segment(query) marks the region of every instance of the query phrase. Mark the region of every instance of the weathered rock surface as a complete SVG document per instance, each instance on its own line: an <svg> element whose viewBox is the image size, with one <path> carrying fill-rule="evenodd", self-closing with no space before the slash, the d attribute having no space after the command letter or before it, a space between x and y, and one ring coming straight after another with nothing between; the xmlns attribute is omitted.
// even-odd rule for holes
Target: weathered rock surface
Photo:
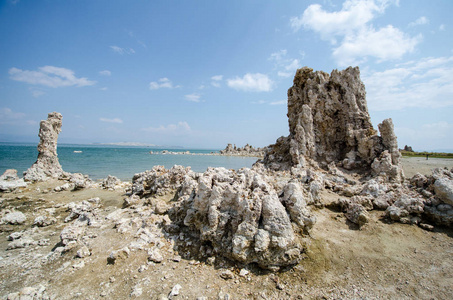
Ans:
<svg viewBox="0 0 453 300"><path fill-rule="evenodd" d="M117 187L116 186L120 184L121 182L121 180L114 176L108 175L108 177L103 180L101 185L102 185L103 188L113 190Z"/></svg>
<svg viewBox="0 0 453 300"><path fill-rule="evenodd" d="M432 175L427 177L417 173L410 181L424 197L428 199L424 208L424 213L426 217L438 225L453 226L453 170L443 169L435 169Z"/></svg>
<svg viewBox="0 0 453 300"><path fill-rule="evenodd" d="M11 192L19 188L28 186L27 185L27 184L24 180L19 178L17 175L17 170L13 169L7 169L0 177L0 192Z"/></svg>
<svg viewBox="0 0 453 300"><path fill-rule="evenodd" d="M40 285L41 286L33 287L25 287L18 292L8 294L6 299L9 300L48 300L51 298L47 295L46 290L45 286Z"/></svg>
<svg viewBox="0 0 453 300"><path fill-rule="evenodd" d="M388 170L399 174L391 175L392 179L400 180L402 173L399 163L399 155L396 137L394 133L392 121L388 119L378 126L382 136L377 134L371 123L365 96L365 87L360 78L360 69L350 67L342 71L333 70L330 75L321 71L314 71L307 67L297 70L293 85L288 91L288 117L290 136L278 138L276 144L271 145L262 162L269 167L277 170L300 166L305 167L308 161L325 168L332 163L338 164L347 169L362 169L371 170L371 163L382 161L381 154L387 150L391 158L391 166L387 166L387 156L383 167L376 167L379 171ZM391 168L395 166L395 171Z"/></svg>
<svg viewBox="0 0 453 300"><path fill-rule="evenodd" d="M12 211L10 212L5 214L3 218L1 219L2 223L7 224L15 225L19 225L24 224L27 218L22 212L18 211Z"/></svg>
<svg viewBox="0 0 453 300"><path fill-rule="evenodd" d="M297 263L303 248L300 239L299 231L307 230L314 224L314 219L306 208L305 196L296 184L290 184L284 188L281 197L269 182L269 178L253 170L245 168L236 172L222 168L210 168L204 173L194 177L186 176L178 194L179 204L170 210L170 218L178 225L197 237L204 243L204 247L213 248L205 251L214 253L246 264L254 262L265 268L273 269L292 264ZM299 230L295 232L291 220Z"/></svg>
<svg viewBox="0 0 453 300"><path fill-rule="evenodd" d="M154 166L151 170L140 173L134 175L132 181L132 192L143 197L147 197L155 195L160 196L174 191L179 188L187 174L195 174L189 167L185 168L182 166L175 166L170 169L166 169L162 166Z"/></svg>
<svg viewBox="0 0 453 300"><path fill-rule="evenodd" d="M27 181L44 181L50 178L57 178L63 174L63 171L58 159L57 152L57 144L58 136L61 131L62 121L62 114L55 112L53 112L48 114L47 120L41 120L39 133L40 141L38 145L38 159L28 170L24 172L24 179Z"/></svg>
<svg viewBox="0 0 453 300"><path fill-rule="evenodd" d="M255 148L247 143L244 147L236 147L236 145L228 144L225 148L225 149L220 151L221 156L222 155L243 156L263 157L265 149L263 148Z"/></svg>

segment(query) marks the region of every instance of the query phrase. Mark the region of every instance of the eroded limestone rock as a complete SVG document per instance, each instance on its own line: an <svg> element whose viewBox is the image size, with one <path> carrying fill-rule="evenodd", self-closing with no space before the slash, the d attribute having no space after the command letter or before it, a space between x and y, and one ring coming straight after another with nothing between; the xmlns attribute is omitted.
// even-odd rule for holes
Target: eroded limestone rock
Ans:
<svg viewBox="0 0 453 300"><path fill-rule="evenodd" d="M178 194L180 200L179 205L169 210L170 217L178 226L187 228L191 233L197 235L202 242L212 246L212 251L217 254L246 264L255 262L263 267L273 269L292 264L297 263L303 248L300 239L299 233L294 231L292 223L301 231L308 230L315 221L306 208L305 196L296 183L290 183L284 188L281 197L269 182L267 176L246 168L236 171L219 168L209 168L206 172L194 178L186 177Z"/></svg>
<svg viewBox="0 0 453 300"><path fill-rule="evenodd" d="M312 164L327 168L330 163L338 164L347 169L361 169L370 170L372 162L376 161L376 167L380 171L392 171L391 179L400 180L402 175L399 165L399 153L391 119L384 120L379 126L381 137L372 126L367 107L365 87L360 78L360 72L358 67L354 68L350 67L342 71L333 70L330 75L321 71L314 71L307 67L297 70L292 87L288 91L288 119L290 136L278 138L276 144L271 145L262 162L272 169L280 170L298 166L306 166L308 160ZM387 166L387 159L380 168L381 154L387 150L391 158L390 162L391 166Z"/></svg>
<svg viewBox="0 0 453 300"><path fill-rule="evenodd" d="M0 177L0 192L11 192L19 188L28 186L27 185L27 184L24 180L19 178L17 175L17 170L13 169L7 169Z"/></svg>
<svg viewBox="0 0 453 300"><path fill-rule="evenodd" d="M194 172L190 170L190 167L185 168L182 166L175 166L170 169L166 169L162 166L154 166L151 170L140 173L134 175L132 181L132 192L137 195L149 197L155 195L160 196L174 191L179 188L184 178L188 174L194 176Z"/></svg>
<svg viewBox="0 0 453 300"><path fill-rule="evenodd" d="M62 115L56 111L48 114L47 120L41 120L39 133L40 141L38 145L38 159L28 170L24 172L24 179L27 181L45 181L51 178L57 178L63 174L63 171L58 159L57 152L57 144L58 136L61 131L62 121Z"/></svg>

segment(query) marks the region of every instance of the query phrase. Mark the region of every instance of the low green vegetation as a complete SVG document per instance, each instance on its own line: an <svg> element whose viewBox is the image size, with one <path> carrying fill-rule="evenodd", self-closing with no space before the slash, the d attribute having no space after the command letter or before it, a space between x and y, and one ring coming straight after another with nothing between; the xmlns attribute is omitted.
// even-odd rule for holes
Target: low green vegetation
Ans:
<svg viewBox="0 0 453 300"><path fill-rule="evenodd" d="M412 152L403 150L401 151L400 151L403 156L410 157L425 157L428 155L429 158L449 158L453 159L453 153L445 153L427 152Z"/></svg>

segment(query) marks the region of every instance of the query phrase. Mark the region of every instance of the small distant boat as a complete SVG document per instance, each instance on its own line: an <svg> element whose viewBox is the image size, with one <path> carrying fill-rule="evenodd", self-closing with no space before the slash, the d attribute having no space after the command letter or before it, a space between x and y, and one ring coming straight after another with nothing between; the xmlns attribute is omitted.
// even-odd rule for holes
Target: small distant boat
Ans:
<svg viewBox="0 0 453 300"><path fill-rule="evenodd" d="M72 152L74 153L82 153L84 151L76 150L74 151Z"/></svg>

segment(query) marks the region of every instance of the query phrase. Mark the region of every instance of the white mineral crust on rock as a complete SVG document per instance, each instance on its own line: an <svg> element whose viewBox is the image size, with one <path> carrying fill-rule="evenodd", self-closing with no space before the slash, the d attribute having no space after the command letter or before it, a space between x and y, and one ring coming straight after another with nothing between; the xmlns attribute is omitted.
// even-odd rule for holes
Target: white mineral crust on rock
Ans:
<svg viewBox="0 0 453 300"><path fill-rule="evenodd" d="M38 145L38 159L28 170L24 172L24 179L27 181L45 181L51 178L58 178L64 173L58 159L57 152L57 144L58 136L61 131L62 121L62 115L56 111L48 114L47 120L41 120L39 133L40 141Z"/></svg>
<svg viewBox="0 0 453 300"><path fill-rule="evenodd" d="M303 195L296 185L291 185L285 189L284 197L280 198L273 186L268 182L269 178L250 169L244 168L236 172L222 168L209 168L206 172L195 178L186 177L179 194L180 206L172 209L170 216L179 226L185 226L198 233L201 240L212 244L214 252L229 258L245 263L255 262L266 268L275 268L296 263L303 248L293 229L291 219L303 230L310 228L314 221L306 207Z"/></svg>
<svg viewBox="0 0 453 300"><path fill-rule="evenodd" d="M397 174L391 178L401 181L402 172L399 166L399 153L391 119L385 120L378 126L382 136L378 136L377 131L373 128L367 107L365 87L360 78L360 72L358 67L354 68L350 67L342 71L334 70L330 74L320 71L313 72L311 68L305 67L297 70L292 87L288 91L288 119L290 136L279 138L275 144L271 145L262 162L272 169L289 169L293 167L304 167L307 160L326 169L331 162L340 163L345 169L369 169L374 160L380 160L380 156L386 149L391 157L390 165L398 170L390 170Z"/></svg>

